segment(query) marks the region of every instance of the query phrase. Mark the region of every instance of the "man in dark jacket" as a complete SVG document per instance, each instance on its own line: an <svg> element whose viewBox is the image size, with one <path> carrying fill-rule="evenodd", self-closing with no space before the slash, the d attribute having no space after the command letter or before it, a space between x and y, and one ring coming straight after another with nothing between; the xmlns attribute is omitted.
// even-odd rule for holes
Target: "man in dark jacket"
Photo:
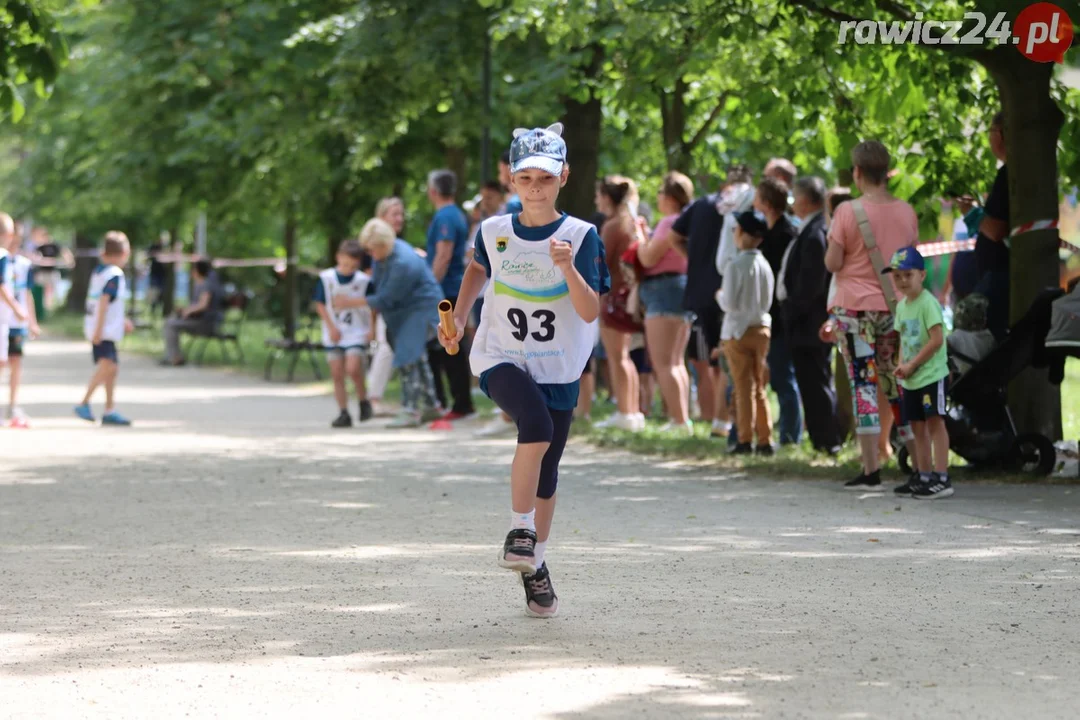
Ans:
<svg viewBox="0 0 1080 720"><path fill-rule="evenodd" d="M841 444L837 418L836 397L830 360L833 346L819 340L818 331L828 316L828 292L830 276L824 265L827 230L823 212L826 192L824 182L818 177L805 177L795 181L793 210L801 220L801 231L784 256L777 282L777 297L782 305L784 324L805 415L807 428L815 449L832 454L837 453Z"/></svg>

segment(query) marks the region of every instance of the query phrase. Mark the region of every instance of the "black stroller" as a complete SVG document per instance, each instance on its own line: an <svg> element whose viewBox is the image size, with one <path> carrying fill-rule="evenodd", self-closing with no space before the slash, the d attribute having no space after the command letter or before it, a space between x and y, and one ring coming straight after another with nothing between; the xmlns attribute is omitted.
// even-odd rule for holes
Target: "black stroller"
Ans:
<svg viewBox="0 0 1080 720"><path fill-rule="evenodd" d="M1038 433L1018 434L1007 404L1007 387L1018 374L1029 366L1045 367L1053 361L1044 345L1051 325L1051 303L1063 294L1059 288L1048 288L1039 295L1021 321L1011 328L1006 338L982 359L960 357L972 367L950 387L947 400L946 425L950 440L950 449L976 468L996 468L1045 476L1052 472L1056 464L1056 449L1050 439ZM910 473L911 467L906 446L898 450L898 463L903 472Z"/></svg>

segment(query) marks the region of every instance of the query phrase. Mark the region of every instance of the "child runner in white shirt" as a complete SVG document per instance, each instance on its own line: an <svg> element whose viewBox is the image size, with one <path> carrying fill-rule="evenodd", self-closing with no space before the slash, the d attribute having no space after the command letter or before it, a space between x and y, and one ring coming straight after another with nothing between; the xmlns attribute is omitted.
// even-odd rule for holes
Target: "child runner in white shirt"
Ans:
<svg viewBox="0 0 1080 720"><path fill-rule="evenodd" d="M322 342L328 353L328 361L334 385L335 398L339 407L339 416L330 424L335 428L350 428L353 423L347 407L346 375L352 379L358 400L358 418L363 423L373 417L373 409L366 395L364 357L372 336L372 315L370 307L335 307L335 296L344 295L350 299L365 298L370 284L370 277L359 269L363 252L357 239L349 239L341 243L336 254L336 265L321 272L314 293L313 302L322 321Z"/></svg>
<svg viewBox="0 0 1080 720"><path fill-rule="evenodd" d="M25 340L38 336L40 331L36 321L35 308L31 294L32 284L32 264L29 258L19 253L22 242L21 236L17 233L13 233L8 240L9 261L11 265L12 285L13 296L17 304L23 309L25 316L22 320L12 318L8 334L8 360L10 369L9 392L9 401L7 413L7 421L12 428L29 428L29 420L18 404L18 394L20 387Z"/></svg>
<svg viewBox="0 0 1080 720"><path fill-rule="evenodd" d="M15 239L15 227L13 219L7 213L0 213L0 370L8 364L10 328L26 320L27 316L24 309L17 299L15 287L16 283L15 264L14 259L7 249Z"/></svg>
<svg viewBox="0 0 1080 720"><path fill-rule="evenodd" d="M593 349L600 306L598 297L610 288L602 244L593 224L556 211L555 202L569 175L561 123L542 129L515 129L510 158L512 188L519 194L522 211L485 220L476 236L474 257L465 274L454 313L458 331L456 337L447 337L440 326L439 341L448 349L457 345L463 337L466 321L482 286L489 279L481 319L472 344L470 362L484 392L513 419L518 431L518 443L511 470L511 527L498 558L500 566L520 573L526 596L526 614L547 619L557 614L558 602L544 557L552 523L559 466L577 402L580 377Z"/></svg>

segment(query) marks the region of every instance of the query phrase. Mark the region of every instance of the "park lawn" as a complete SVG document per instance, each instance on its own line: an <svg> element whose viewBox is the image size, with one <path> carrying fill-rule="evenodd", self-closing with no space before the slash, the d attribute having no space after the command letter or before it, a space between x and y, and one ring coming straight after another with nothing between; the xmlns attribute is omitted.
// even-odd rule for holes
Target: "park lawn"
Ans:
<svg viewBox="0 0 1080 720"><path fill-rule="evenodd" d="M235 348L230 345L230 352L235 360L225 363L216 341L211 343L203 357L202 366L225 370L232 370L263 377L266 362L273 350L267 347L264 342L281 338L281 327L279 323L266 320L246 320L240 338L244 359L240 364L235 359ZM159 319L152 327L137 330L126 336L120 347L121 353L131 353L157 358L164 358L164 342ZM74 313L61 312L51 315L44 325L49 331L71 338L83 339L83 315ZM315 353L322 376L322 381L316 379L306 355L302 356L298 362L295 377L295 382L320 384L328 394L331 390L328 367L323 353ZM389 382L384 396L385 400L396 401L400 400L400 384L396 373ZM287 368L288 355L277 360L274 366L273 377L275 381L284 381ZM486 396L474 393L474 403L479 411L490 411L495 406Z"/></svg>
<svg viewBox="0 0 1080 720"><path fill-rule="evenodd" d="M706 425L697 427L693 437L660 432L661 421L651 421L644 432L634 433L613 429L600 429L583 424L575 424L575 435L601 447L626 449L633 452L759 474L805 478L816 477L847 480L861 471L858 454L853 443L848 443L837 459L831 459L813 452L807 439L799 447L779 449L774 457L732 456L727 455L727 440L710 438ZM1068 359L1066 367L1066 376L1062 386L1063 437L1067 440L1080 440L1080 360ZM993 480L1015 482L1047 481L1049 479L1026 476L995 476ZM606 416L611 410L594 410L594 420ZM963 466L964 460L953 455L953 466ZM774 420L778 413L773 395L773 402Z"/></svg>

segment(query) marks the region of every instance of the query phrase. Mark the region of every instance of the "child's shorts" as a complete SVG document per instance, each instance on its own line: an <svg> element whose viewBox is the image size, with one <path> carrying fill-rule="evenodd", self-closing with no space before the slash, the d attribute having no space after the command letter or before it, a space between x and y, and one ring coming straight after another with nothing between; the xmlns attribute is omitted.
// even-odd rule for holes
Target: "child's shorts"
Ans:
<svg viewBox="0 0 1080 720"><path fill-rule="evenodd" d="M118 354L115 341L104 340L100 343L92 346L92 351L93 361L96 365L101 359L109 360L118 364Z"/></svg>
<svg viewBox="0 0 1080 720"><path fill-rule="evenodd" d="M8 360L9 352L9 328L5 325L0 325L0 362L5 362Z"/></svg>
<svg viewBox="0 0 1080 720"><path fill-rule="evenodd" d="M26 335L26 331L21 329L11 329L8 334L8 344L7 353L8 357L21 357L23 354L23 346Z"/></svg>
<svg viewBox="0 0 1080 720"><path fill-rule="evenodd" d="M326 349L328 361L340 361L347 357L362 357L366 349L362 346L349 346L347 347L335 347Z"/></svg>
<svg viewBox="0 0 1080 720"><path fill-rule="evenodd" d="M943 378L935 383L914 390L902 389L902 419L907 422L922 422L932 417L946 416L946 396L948 388L947 378Z"/></svg>

